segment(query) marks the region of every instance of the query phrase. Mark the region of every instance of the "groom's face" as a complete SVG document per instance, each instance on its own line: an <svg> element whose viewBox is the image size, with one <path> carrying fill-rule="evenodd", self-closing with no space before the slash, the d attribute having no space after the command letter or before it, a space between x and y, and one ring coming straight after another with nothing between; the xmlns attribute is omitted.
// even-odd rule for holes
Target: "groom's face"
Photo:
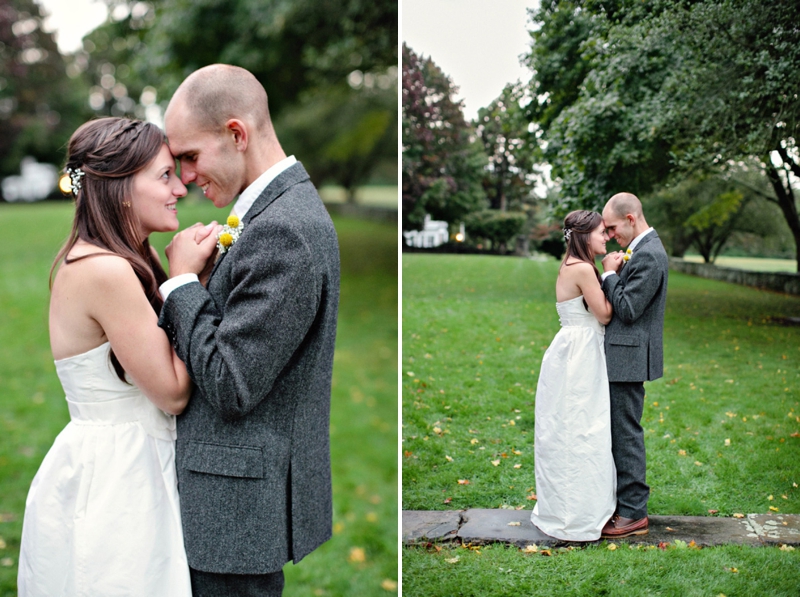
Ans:
<svg viewBox="0 0 800 597"><path fill-rule="evenodd" d="M627 247L635 237L633 224L635 220L632 215L620 216L611 210L607 208L603 210L603 221L609 238L614 239L623 248Z"/></svg>
<svg viewBox="0 0 800 597"><path fill-rule="evenodd" d="M194 183L201 188L205 196L213 202L216 207L223 207L231 203L235 196L239 194L243 188L243 166L240 154L231 143L230 136L210 130L206 130L195 121L183 105L170 106L165 119L165 127L171 151L180 164L181 181L186 185Z"/></svg>

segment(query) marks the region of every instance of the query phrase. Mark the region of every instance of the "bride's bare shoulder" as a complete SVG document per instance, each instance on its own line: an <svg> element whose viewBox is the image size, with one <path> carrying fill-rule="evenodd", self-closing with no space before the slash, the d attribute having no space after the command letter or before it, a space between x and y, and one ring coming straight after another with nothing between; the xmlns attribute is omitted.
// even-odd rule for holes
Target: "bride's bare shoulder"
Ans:
<svg viewBox="0 0 800 597"><path fill-rule="evenodd" d="M78 241L60 264L54 282L54 287L59 280L85 283L102 284L109 283L114 284L135 275L133 268L125 258L111 251L91 244L84 241Z"/></svg>

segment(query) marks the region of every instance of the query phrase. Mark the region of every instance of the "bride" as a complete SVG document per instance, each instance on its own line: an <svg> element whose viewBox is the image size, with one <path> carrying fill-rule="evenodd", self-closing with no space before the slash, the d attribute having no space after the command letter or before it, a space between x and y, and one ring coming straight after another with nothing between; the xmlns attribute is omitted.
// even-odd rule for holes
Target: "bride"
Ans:
<svg viewBox="0 0 800 597"><path fill-rule="evenodd" d="M177 357L156 321L162 302L157 286L168 278L147 239L152 232L178 229L176 201L186 193L161 130L153 124L119 118L105 118L85 123L71 137L68 148L67 170L76 206L72 232L55 260L49 320L51 347L72 420L58 436L34 478L26 501L18 576L19 597L43 596L106 595L191 596L189 570L184 550L174 463L175 416L186 407L192 386L184 365ZM203 243L211 254L214 239L212 234Z"/></svg>
<svg viewBox="0 0 800 597"><path fill-rule="evenodd" d="M537 502L531 517L533 523L546 534L565 541L591 541L599 539L603 526L613 514L616 506L615 491L616 475L611 449L609 389L604 348L604 326L611 320L612 309L601 288L600 276L594 262L595 255L605 255L607 240L601 214L588 211L573 211L564 220L564 231L567 249L556 283L557 309L562 327L544 354L535 401L535 471Z"/></svg>

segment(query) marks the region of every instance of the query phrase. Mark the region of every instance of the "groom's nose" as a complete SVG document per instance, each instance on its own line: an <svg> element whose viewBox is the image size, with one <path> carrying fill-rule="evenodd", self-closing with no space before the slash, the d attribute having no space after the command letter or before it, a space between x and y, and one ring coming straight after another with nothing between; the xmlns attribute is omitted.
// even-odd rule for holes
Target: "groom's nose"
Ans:
<svg viewBox="0 0 800 597"><path fill-rule="evenodd" d="M183 184L186 185L193 181L197 178L197 174L190 164L181 163L181 168L180 177Z"/></svg>

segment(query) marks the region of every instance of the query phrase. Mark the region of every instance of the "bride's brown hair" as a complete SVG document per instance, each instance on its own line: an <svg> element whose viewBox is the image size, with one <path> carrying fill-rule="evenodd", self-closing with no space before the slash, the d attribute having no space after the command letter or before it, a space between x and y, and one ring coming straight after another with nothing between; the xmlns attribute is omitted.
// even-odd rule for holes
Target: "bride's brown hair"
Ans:
<svg viewBox="0 0 800 597"><path fill-rule="evenodd" d="M596 228L602 224L602 217L600 213L583 210L578 210L569 213L564 220L564 232L567 248L562 264L566 265L567 258L572 257L591 264L595 270L598 280L602 279L595 263L595 257L590 246L589 236Z"/></svg>
<svg viewBox="0 0 800 597"><path fill-rule="evenodd" d="M55 259L50 271L51 288L54 269L63 260L67 264L90 257L102 256L107 253L93 253L71 259L66 257L79 239L125 258L133 268L153 309L159 313L163 304L158 288L168 277L151 249L147 238L140 238L138 220L131 207L133 176L144 168L156 157L166 140L164 133L154 124L130 119L109 117L86 122L74 132L68 144L68 155L65 167L83 172L75 201L75 214L70 235ZM112 349L109 356L119 378L125 382L125 372Z"/></svg>

